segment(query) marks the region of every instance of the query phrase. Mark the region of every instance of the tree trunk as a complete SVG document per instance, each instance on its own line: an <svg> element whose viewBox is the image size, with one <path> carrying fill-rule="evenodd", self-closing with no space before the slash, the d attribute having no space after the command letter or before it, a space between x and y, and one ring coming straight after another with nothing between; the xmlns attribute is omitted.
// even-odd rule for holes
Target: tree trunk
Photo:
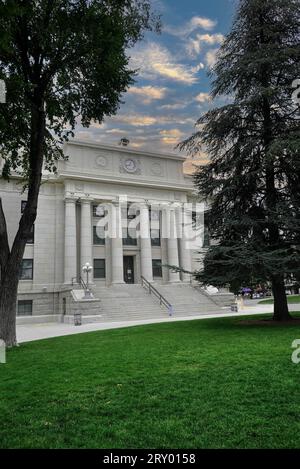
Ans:
<svg viewBox="0 0 300 469"><path fill-rule="evenodd" d="M31 137L29 157L29 174L27 203L20 221L18 230L11 249L9 248L6 222L1 199L0 200L0 270L1 274L0 295L0 338L4 340L7 346L11 347L17 344L16 337L16 307L20 268L27 240L31 233L31 230L36 218L38 199L42 175L45 135L45 114L43 101L38 100L38 105L33 105L32 109L31 124Z"/></svg>
<svg viewBox="0 0 300 469"><path fill-rule="evenodd" d="M274 277L272 280L272 287L274 299L274 310L273 321L288 321L292 318L289 313L287 298L285 291L285 286L283 277Z"/></svg>
<svg viewBox="0 0 300 469"><path fill-rule="evenodd" d="M13 279L7 276L1 281L0 300L0 337L5 343L7 347L12 347L17 345L16 330L16 309L17 297L18 281L18 277Z"/></svg>

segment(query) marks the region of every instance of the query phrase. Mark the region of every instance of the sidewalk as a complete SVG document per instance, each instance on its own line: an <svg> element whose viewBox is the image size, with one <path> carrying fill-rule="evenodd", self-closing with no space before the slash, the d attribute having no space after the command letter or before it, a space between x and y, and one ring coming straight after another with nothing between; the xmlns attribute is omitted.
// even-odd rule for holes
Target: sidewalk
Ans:
<svg viewBox="0 0 300 469"><path fill-rule="evenodd" d="M94 331L130 327L140 325L160 323L168 322L187 321L226 317L233 317L262 314L267 313L272 313L273 305L247 305L237 313L227 312L222 312L218 314L212 314L175 318L177 317L168 317L160 319L133 321L128 321L107 323L97 323L85 324L81 326L76 326L68 324L56 323L21 325L17 326L17 338L19 343L27 342L37 340L76 334ZM300 310L299 305L291 305L290 311L295 311Z"/></svg>

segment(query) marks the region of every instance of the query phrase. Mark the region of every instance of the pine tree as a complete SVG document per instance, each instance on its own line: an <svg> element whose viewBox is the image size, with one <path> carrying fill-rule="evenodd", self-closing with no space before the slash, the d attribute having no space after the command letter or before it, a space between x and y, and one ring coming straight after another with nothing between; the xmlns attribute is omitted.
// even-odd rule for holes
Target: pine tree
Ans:
<svg viewBox="0 0 300 469"><path fill-rule="evenodd" d="M224 106L210 110L198 120L199 130L180 146L194 156L204 146L210 157L210 164L198 169L195 175L195 182L200 197L211 203L207 217L208 226L211 236L215 241L206 253L203 270L196 273L196 277L202 282L220 286L229 285L233 288L256 281L271 282L274 298L274 320L290 320L285 289L285 279L292 275L299 278L300 270L300 104L299 93L293 87L300 76L300 0L240 0L236 16L231 30L219 51L216 64L212 70L212 98L226 98Z"/></svg>

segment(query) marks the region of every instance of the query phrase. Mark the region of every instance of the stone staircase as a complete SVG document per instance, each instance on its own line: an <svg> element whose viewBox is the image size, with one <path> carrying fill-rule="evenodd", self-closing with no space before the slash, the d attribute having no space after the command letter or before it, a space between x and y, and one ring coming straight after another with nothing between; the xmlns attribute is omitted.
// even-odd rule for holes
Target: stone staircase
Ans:
<svg viewBox="0 0 300 469"><path fill-rule="evenodd" d="M152 294L150 295L147 290L138 284L130 285L126 284L107 287L97 287L93 289L93 293L100 299L101 305L101 322L107 322L130 321L148 319L167 318L169 315L167 308L159 305L159 299ZM224 313L225 309L213 299L188 284L163 284L153 284L158 291L173 307L173 317L193 316L214 313Z"/></svg>
<svg viewBox="0 0 300 469"><path fill-rule="evenodd" d="M165 307L161 307L158 300L147 292L141 285L137 284L130 285L130 284L113 285L108 287L95 287L92 289L95 296L100 299L101 305L101 322L135 321L135 320L164 318L168 318L168 311Z"/></svg>
<svg viewBox="0 0 300 469"><path fill-rule="evenodd" d="M83 301L77 298L77 301L71 300L70 314L64 317L64 322L74 323L74 314L81 312L82 324L96 322L119 322L158 319L164 319L169 317L169 311L165 306L161 305L158 298L153 294L149 294L148 290L139 284L120 284L122 285L102 286L93 286L92 291L95 299L91 300ZM224 313L225 310L222 304L200 290L188 284L179 283L173 284L154 284L153 285L156 289L173 307L173 318L189 317L214 313Z"/></svg>
<svg viewBox="0 0 300 469"><path fill-rule="evenodd" d="M195 288L189 284L179 283L177 284L168 284L156 286L157 290L171 303L174 309L173 317L188 316L193 316L205 314L220 313L224 313L223 305L219 303L214 299L209 297L209 295L202 293L200 289Z"/></svg>

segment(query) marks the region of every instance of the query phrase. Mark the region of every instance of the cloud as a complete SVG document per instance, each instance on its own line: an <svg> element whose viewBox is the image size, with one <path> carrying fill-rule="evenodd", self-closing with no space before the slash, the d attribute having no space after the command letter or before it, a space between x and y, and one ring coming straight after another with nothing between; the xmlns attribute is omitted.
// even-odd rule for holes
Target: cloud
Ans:
<svg viewBox="0 0 300 469"><path fill-rule="evenodd" d="M191 70L193 73L197 73L201 70L205 68L205 65L204 64L200 62L199 64L191 68Z"/></svg>
<svg viewBox="0 0 300 469"><path fill-rule="evenodd" d="M124 130L116 128L112 128L114 129L105 130L107 131L104 133L109 134L117 134L117 135L125 133L124 132Z"/></svg>
<svg viewBox="0 0 300 469"><path fill-rule="evenodd" d="M199 55L202 49L202 45L204 44L209 45L222 44L225 38L222 34L218 33L214 34L197 34L195 38L190 38L187 40L186 49L188 53L191 57L195 57Z"/></svg>
<svg viewBox="0 0 300 469"><path fill-rule="evenodd" d="M209 31L213 29L216 26L217 22L211 19L205 17L195 16L191 18L191 20L187 22L183 25L176 27L167 25L162 29L166 32L172 35L179 37L184 37L188 36L196 30L200 28Z"/></svg>
<svg viewBox="0 0 300 469"><path fill-rule="evenodd" d="M217 33L215 34L211 34L213 35L207 34L201 35L197 35L197 39L200 41L201 41L210 45L218 44L222 44L223 40L224 42L225 37L223 34Z"/></svg>
<svg viewBox="0 0 300 469"><path fill-rule="evenodd" d="M193 67L178 62L177 60L166 47L154 42L150 42L145 45L136 48L133 52L131 59L131 66L136 69L139 69L139 75L145 78L153 80L159 77L191 85L197 82L198 80L196 75L198 70L193 69Z"/></svg>
<svg viewBox="0 0 300 469"><path fill-rule="evenodd" d="M138 149L144 146L144 143L143 142L137 143L139 142L132 142L131 144L130 142L130 147L136 148Z"/></svg>
<svg viewBox="0 0 300 469"><path fill-rule="evenodd" d="M172 129L162 130L158 133L163 136L178 138L182 137L185 134L179 129L176 128Z"/></svg>
<svg viewBox="0 0 300 469"><path fill-rule="evenodd" d="M167 92L167 88L150 86L144 86L140 87L131 87L128 91L128 93L136 95L141 98L143 103L145 104L149 104L150 103L154 100L159 100L164 98Z"/></svg>
<svg viewBox="0 0 300 469"><path fill-rule="evenodd" d="M134 115L119 115L112 119L114 120L118 120L116 121L127 124L133 126L149 126L153 125L157 123L157 118L155 117L150 116L146 115L132 114Z"/></svg>
<svg viewBox="0 0 300 469"><path fill-rule="evenodd" d="M217 22L208 18L196 16L190 20L189 24L192 31L200 27L205 30L211 30L216 26Z"/></svg>
<svg viewBox="0 0 300 469"><path fill-rule="evenodd" d="M211 99L210 95L208 94L210 93L206 93L202 92L198 94L195 98L196 101L200 103L202 103L209 102Z"/></svg>
<svg viewBox="0 0 300 469"><path fill-rule="evenodd" d="M209 156L204 152L199 152L198 154L193 157L188 157L184 163L183 168L184 166L184 172L191 175L195 173L197 167L207 165L209 162Z"/></svg>
<svg viewBox="0 0 300 469"><path fill-rule="evenodd" d="M90 126L93 130L93 128L98 129L104 130L107 126L108 125L104 122L102 122L100 123L92 120Z"/></svg>
<svg viewBox="0 0 300 469"><path fill-rule="evenodd" d="M163 110L179 110L183 109L187 107L189 103L182 103L178 102L180 103L167 104L160 106L160 109Z"/></svg>
<svg viewBox="0 0 300 469"><path fill-rule="evenodd" d="M173 128L175 129L163 130L158 133L162 136L161 141L163 143L169 145L175 145L180 142L180 140L185 134L181 131L179 129Z"/></svg>
<svg viewBox="0 0 300 469"><path fill-rule="evenodd" d="M134 113L136 114L120 114L111 118L110 121L115 123L120 124L120 123L138 127L147 127L155 125L175 124L178 125L194 125L196 118L189 117L176 115L166 115L156 116L140 114Z"/></svg>
<svg viewBox="0 0 300 469"><path fill-rule="evenodd" d="M219 50L220 49L211 49L206 53L205 58L206 64L207 64L209 68L211 68L215 65L217 58L217 54Z"/></svg>

